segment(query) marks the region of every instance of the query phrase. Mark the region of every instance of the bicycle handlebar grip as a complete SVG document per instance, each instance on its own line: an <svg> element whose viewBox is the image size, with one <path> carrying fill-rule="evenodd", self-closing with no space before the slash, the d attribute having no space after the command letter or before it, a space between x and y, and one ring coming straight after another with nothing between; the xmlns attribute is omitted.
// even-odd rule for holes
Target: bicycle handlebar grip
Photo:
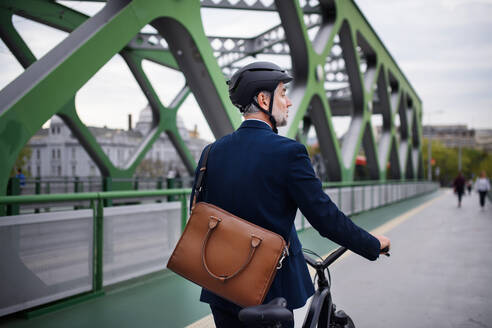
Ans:
<svg viewBox="0 0 492 328"><path fill-rule="evenodd" d="M386 247L380 250L380 254L381 253L389 257L391 255L387 252L389 252L389 246Z"/></svg>

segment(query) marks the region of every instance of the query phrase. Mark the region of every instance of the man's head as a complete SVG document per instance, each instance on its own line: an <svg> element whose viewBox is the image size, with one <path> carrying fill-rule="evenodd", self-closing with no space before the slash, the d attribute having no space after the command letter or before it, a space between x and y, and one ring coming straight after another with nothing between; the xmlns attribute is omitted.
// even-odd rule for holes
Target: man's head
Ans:
<svg viewBox="0 0 492 328"><path fill-rule="evenodd" d="M277 87L274 91L272 114L276 122L277 127L285 126L287 123L288 113L288 109L292 104L290 100L286 94L286 87L284 83L280 82ZM255 102L253 102L247 106L243 112L243 116L247 118L261 111L261 109L267 111L269 110L270 102L272 99L272 92L266 91L260 91L257 96L254 97Z"/></svg>
<svg viewBox="0 0 492 328"><path fill-rule="evenodd" d="M244 67L237 71L228 82L230 99L235 106L246 116L256 113L259 111L265 113L269 118L272 124L274 130L276 133L276 126L283 126L287 124L288 107L292 105L286 94L285 84L291 81L292 77L288 75L285 71L275 64L267 62L255 62Z"/></svg>

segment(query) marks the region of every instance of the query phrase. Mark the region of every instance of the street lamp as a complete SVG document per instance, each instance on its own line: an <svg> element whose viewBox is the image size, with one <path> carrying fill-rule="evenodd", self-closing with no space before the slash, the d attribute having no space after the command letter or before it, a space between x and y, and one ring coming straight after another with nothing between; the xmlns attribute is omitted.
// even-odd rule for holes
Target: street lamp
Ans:
<svg viewBox="0 0 492 328"><path fill-rule="evenodd" d="M431 147L431 137L429 133L428 140L428 175L428 180L431 181L432 181L432 176L431 159L431 152L432 154ZM430 128L429 129L430 131Z"/></svg>
<svg viewBox="0 0 492 328"><path fill-rule="evenodd" d="M432 181L432 174L431 159L432 155L431 144L431 124L429 116L439 114L441 114L445 112L442 110L436 110L438 111L430 112L425 112L423 113L427 113L428 121L429 132L428 139L428 180L431 181Z"/></svg>

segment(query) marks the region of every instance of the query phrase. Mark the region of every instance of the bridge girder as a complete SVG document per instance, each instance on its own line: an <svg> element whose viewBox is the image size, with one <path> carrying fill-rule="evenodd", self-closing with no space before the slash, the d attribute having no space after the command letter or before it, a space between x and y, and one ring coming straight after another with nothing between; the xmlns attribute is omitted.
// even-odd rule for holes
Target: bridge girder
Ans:
<svg viewBox="0 0 492 328"><path fill-rule="evenodd" d="M63 118L105 176L130 177L162 131L167 133L188 169L192 173L195 164L176 128L176 113L188 93L193 93L215 137L220 137L240 126L240 116L228 99L225 77L231 74L240 60L262 54L290 56L292 65L288 68L295 79L289 91L293 104L287 127L280 128L280 133L290 138L305 139L310 127L314 126L330 180L352 181L354 174L356 157L363 147L372 179L386 180L387 170L391 178L422 178L421 133L422 104L419 97L354 2L345 0L303 1L302 6L296 1L277 0L267 4L261 1L238 2L203 0L199 3L192 0L172 1L150 0L110 0L101 11L90 17L52 1L7 0L0 3L0 36L20 63L26 68L25 72L0 91L0 157L7 159L0 164L0 195L5 193L9 171L22 148L47 119L56 114ZM148 100L154 116L154 127L125 168L118 168L113 165L76 113L74 99L76 93L116 52L121 54ZM252 38L206 36L201 21L201 8L265 11L277 12L282 23ZM11 18L14 14L28 18L70 33L68 37L38 61L12 25ZM186 86L168 108L162 105L142 67L143 59L182 71L186 79ZM351 118L350 126L341 143L336 139L331 116L346 116ZM379 143L375 140L371 119L375 113L383 116L382 134ZM146 24L152 25L158 33L140 33ZM313 39L308 34L309 30L317 32ZM400 120L399 132L395 123L397 116Z"/></svg>

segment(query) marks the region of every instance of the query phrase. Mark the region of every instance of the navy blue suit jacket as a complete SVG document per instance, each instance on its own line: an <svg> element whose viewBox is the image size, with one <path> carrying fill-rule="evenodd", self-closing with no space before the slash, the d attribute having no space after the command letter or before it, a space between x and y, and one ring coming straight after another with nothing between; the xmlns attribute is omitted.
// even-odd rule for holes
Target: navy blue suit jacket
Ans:
<svg viewBox="0 0 492 328"><path fill-rule="evenodd" d="M306 150L305 146L291 139L277 135L266 123L256 120L245 120L237 131L218 140L213 144L209 154L203 188L197 199L216 205L233 214L279 234L290 243L290 255L283 263L283 267L278 271L264 302L280 296L286 298L290 309L302 307L314 291L313 285L302 252L302 247L293 224L298 207L317 232L323 236L370 260L375 260L379 255L380 245L378 240L355 224L341 212L322 189L320 180L316 177ZM199 300L235 311L239 310L239 307L204 289ZM195 184L202 161L201 157L195 176Z"/></svg>

